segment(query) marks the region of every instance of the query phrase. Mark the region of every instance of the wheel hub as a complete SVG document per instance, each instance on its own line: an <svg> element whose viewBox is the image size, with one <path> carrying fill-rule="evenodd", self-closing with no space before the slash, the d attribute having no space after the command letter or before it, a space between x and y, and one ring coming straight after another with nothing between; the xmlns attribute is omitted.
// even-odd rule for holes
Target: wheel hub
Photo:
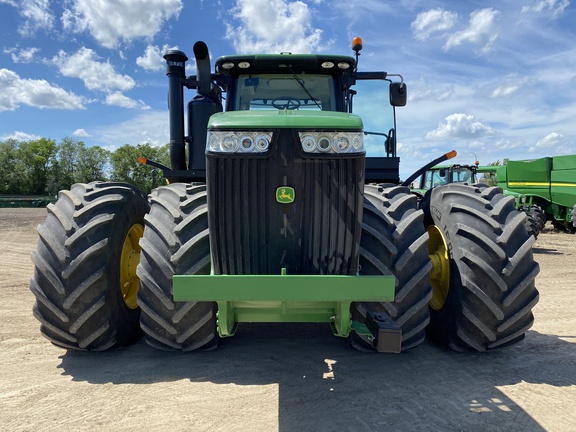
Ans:
<svg viewBox="0 0 576 432"><path fill-rule="evenodd" d="M144 227L139 224L134 224L130 229L124 241L121 254L120 273L120 283L123 299L125 303L129 308L133 309L137 308L137 297L139 286L139 280L136 274L136 268L140 260L140 251L139 240L143 235Z"/></svg>
<svg viewBox="0 0 576 432"><path fill-rule="evenodd" d="M432 289L432 297L430 301L430 306L435 310L441 310L447 299L450 287L450 261L448 247L444 237L440 229L436 225L432 225L426 229L429 235L428 252L433 265L431 271L430 278Z"/></svg>

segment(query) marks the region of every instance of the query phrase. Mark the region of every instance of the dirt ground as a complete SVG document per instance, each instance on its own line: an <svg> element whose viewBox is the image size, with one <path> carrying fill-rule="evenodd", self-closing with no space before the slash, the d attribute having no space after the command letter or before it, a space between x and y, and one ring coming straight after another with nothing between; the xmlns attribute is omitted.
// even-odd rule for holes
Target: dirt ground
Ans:
<svg viewBox="0 0 576 432"><path fill-rule="evenodd" d="M27 285L33 271L30 255L37 242L35 227L45 218L45 209L0 209L0 401L0 431L11 431L276 431L573 431L576 427L576 236L549 231L541 234L533 248L542 270L536 280L541 300L534 310L535 324L521 343L496 352L461 354L427 343L412 352L396 355L363 354L347 348L343 340L333 336L326 325L246 325L213 352L185 354L156 351L142 341L127 348L101 353L70 352L53 346L39 334L39 325L31 311L34 299Z"/></svg>

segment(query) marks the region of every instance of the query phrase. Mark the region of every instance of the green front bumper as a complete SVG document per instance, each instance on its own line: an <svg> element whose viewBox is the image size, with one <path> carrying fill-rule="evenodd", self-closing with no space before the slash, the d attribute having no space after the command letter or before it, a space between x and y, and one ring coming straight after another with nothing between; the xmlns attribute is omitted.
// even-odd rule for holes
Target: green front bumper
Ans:
<svg viewBox="0 0 576 432"><path fill-rule="evenodd" d="M232 336L239 322L327 322L331 324L335 335L347 337L351 330L350 303L355 302L390 302L394 300L395 280L394 276L347 276L325 275L175 275L173 279L173 296L175 301L203 301L218 302L218 331L221 337Z"/></svg>

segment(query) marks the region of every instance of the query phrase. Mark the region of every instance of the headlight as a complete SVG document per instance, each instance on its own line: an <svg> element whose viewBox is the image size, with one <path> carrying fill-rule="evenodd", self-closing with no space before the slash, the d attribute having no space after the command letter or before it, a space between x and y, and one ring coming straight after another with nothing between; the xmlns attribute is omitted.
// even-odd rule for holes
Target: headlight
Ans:
<svg viewBox="0 0 576 432"><path fill-rule="evenodd" d="M306 153L364 153L365 151L362 132L332 132L310 131L308 132L300 132L299 135L302 148Z"/></svg>
<svg viewBox="0 0 576 432"><path fill-rule="evenodd" d="M208 152L225 153L262 153L268 151L272 137L271 132L259 132L257 131L251 132L212 131L208 130L206 147Z"/></svg>

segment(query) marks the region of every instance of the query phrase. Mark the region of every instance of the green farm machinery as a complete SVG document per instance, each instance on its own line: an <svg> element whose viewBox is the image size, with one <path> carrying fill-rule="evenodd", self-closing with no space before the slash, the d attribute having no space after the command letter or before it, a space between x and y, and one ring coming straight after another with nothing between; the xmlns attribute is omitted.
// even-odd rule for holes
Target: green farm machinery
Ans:
<svg viewBox="0 0 576 432"><path fill-rule="evenodd" d="M546 221L550 221L556 229L571 233L576 232L576 155L566 155L562 156L547 157L529 160L507 161L505 165L480 167L480 172L495 172L498 185L503 189L505 194L516 197L518 209L523 210L537 220L542 229Z"/></svg>
<svg viewBox="0 0 576 432"><path fill-rule="evenodd" d="M188 351L214 349L223 338L233 335L241 323L328 322L336 334L358 349L385 352L407 351L421 344L426 337L460 351L484 351L521 341L533 322L532 309L539 299L534 280L540 269L532 254L533 237L525 230L524 215L516 210L514 198L504 196L500 188L453 184L436 187L421 201L399 179L399 158L396 153L396 108L406 104L407 88L400 74L357 71L361 40L357 37L351 45L356 56L295 54L226 56L218 58L212 73L206 43L194 44L197 75L185 75L186 54L172 49L164 56L169 84L170 168L148 160L141 161L163 170L168 183L146 195L130 184L110 182L79 184L60 192L57 202L49 205L46 221L38 227L39 243L33 254L35 269L29 287L37 299L33 309L43 335L56 345L69 349L98 351L131 343L143 333L148 344L159 349ZM374 130L358 113L376 113L380 126ZM377 140L380 156L366 157L371 140ZM185 111L184 88L197 90Z"/></svg>
<svg viewBox="0 0 576 432"><path fill-rule="evenodd" d="M409 185L413 193L421 198L430 190L436 187L452 183L458 183L470 185L478 183L477 178L477 165L469 165L454 164L450 165L436 165L427 169L420 175L417 183L411 182Z"/></svg>
<svg viewBox="0 0 576 432"><path fill-rule="evenodd" d="M421 174L416 183L410 182L411 191L422 200L427 192L436 187L452 183L457 183L471 185L478 187L488 187L488 184L482 182L484 179L481 174L497 169L491 166L480 166L477 161L474 165L451 164L453 165L437 165L427 168L424 172L422 169L417 172ZM545 221L545 215L539 207L533 205L526 207L523 204L525 199L516 201L518 210L526 213L526 228L530 234L537 238L542 227ZM503 191L507 196L512 194L508 191Z"/></svg>

